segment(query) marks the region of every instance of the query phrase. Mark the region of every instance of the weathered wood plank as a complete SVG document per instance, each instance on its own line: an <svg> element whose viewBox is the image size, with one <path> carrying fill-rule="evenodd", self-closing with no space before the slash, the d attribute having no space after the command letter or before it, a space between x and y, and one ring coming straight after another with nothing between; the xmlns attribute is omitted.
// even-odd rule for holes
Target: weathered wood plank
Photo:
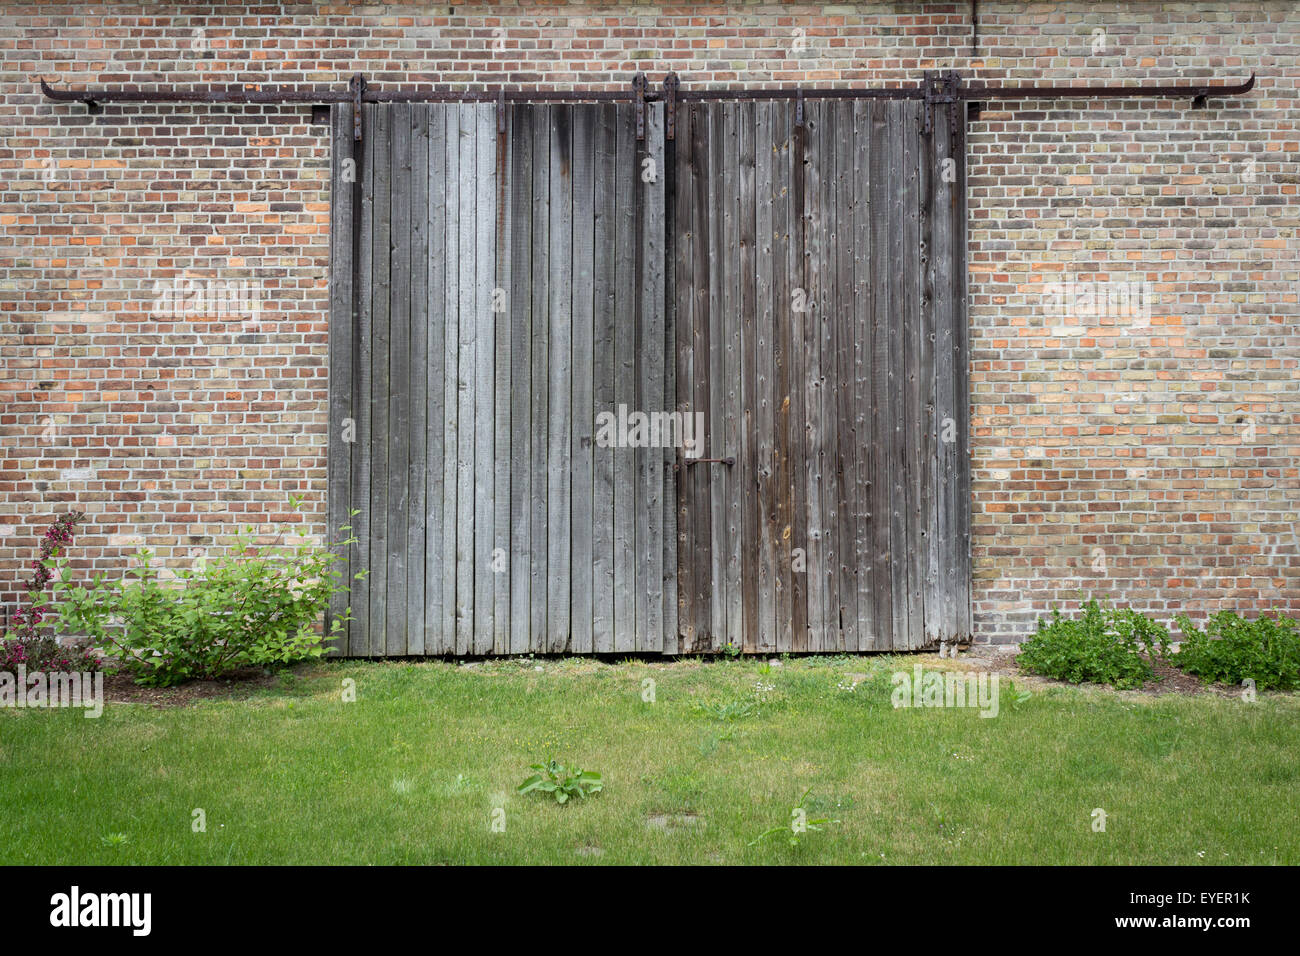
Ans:
<svg viewBox="0 0 1300 956"><path fill-rule="evenodd" d="M724 608L728 641L744 649L742 569L743 523L741 512L745 476L743 456L738 455L742 424L741 363L743 318L740 311L739 186L739 102L725 101L721 104L724 141L721 174L720 212L722 225L719 289L722 366L723 433L721 445L713 454L733 458L738 464L717 469L710 475L724 500L723 522L725 547L723 551L725 575Z"/></svg>
<svg viewBox="0 0 1300 956"><path fill-rule="evenodd" d="M442 653L452 653L465 644L460 637L469 609L466 592L460 589L462 549L471 546L471 529L460 524L461 508L460 443L461 377L465 372L460 365L461 337L460 325L461 269L461 156L460 107L455 104L441 105L444 134L444 218L443 319L444 325L443 434L443 486L442 593L443 611L438 636Z"/></svg>
<svg viewBox="0 0 1300 956"><path fill-rule="evenodd" d="M665 326L665 246L664 143L663 104L654 104L646 109L645 123L644 158L649 159L654 175L638 177L642 193L642 279L639 291L641 304L639 325L643 344L641 359L643 408L653 414L671 410L664 388L667 340ZM644 449L645 473L642 494L646 533L642 561L647 608L642 640L637 649L647 652L661 652L663 646L665 583L664 501L665 497L664 467L666 452L663 435L657 443L652 434L651 446Z"/></svg>
<svg viewBox="0 0 1300 956"><path fill-rule="evenodd" d="M494 109L490 119L495 142L493 158L493 286L489 292L489 305L493 327L493 401L490 406L493 417L493 445L490 450L493 475L493 548L491 552L491 579L493 583L493 619L491 623L491 654L510 654L510 605L512 572L510 512L511 500L511 362L513 346L513 328L511 321L510 155L511 151L510 120L507 113L506 129L500 131Z"/></svg>
<svg viewBox="0 0 1300 956"><path fill-rule="evenodd" d="M347 538L352 505L352 437L355 431L353 354L356 319L354 312L354 219L363 213L354 206L356 156L352 131L352 105L339 103L331 109L331 171L329 377L327 464L328 472L327 541L338 542ZM331 653L347 653L348 635L345 622L349 593L340 590L330 597L325 634L333 634L337 622L339 638L330 642ZM338 557L336 565L343 585L351 585L352 547L335 543L332 549Z"/></svg>
<svg viewBox="0 0 1300 956"><path fill-rule="evenodd" d="M366 136L363 141L357 174L362 180L362 201L358 256L357 325L355 333L355 363L354 410L356 418L356 437L351 478L352 506L358 512L351 521L357 542L352 549L351 576L351 598L352 620L349 627L348 655L353 656L370 656L371 560L371 535L372 405L374 193L374 136ZM374 129L377 108L369 103L362 107L364 129Z"/></svg>
<svg viewBox="0 0 1300 956"><path fill-rule="evenodd" d="M510 294L512 285L512 242L509 229L511 142L507 115L506 129L499 131L495 114L491 118L495 138L493 184L493 264L494 286L489 295L494 332L493 386L493 446L492 450L494 495L492 569L494 603L491 650L494 655L510 653L511 641L512 531L511 527L512 429L512 373L513 331Z"/></svg>
<svg viewBox="0 0 1300 956"><path fill-rule="evenodd" d="M794 308L794 290L800 290L806 302L810 279L810 249L808 241L808 132L806 124L795 124L795 105L788 102L779 104L773 115L779 119L780 164L783 179L791 185L775 208L777 233L781 242L773 257L779 265L783 246L786 269L778 269L774 287L777 315L788 315L790 372L781 400L790 402L787 435L783 440L788 451L787 480L781 487L781 494L789 494L786 511L791 529L791 639L787 649L798 653L810 650L810 586L813 579L809 569L808 474L811 439L808 426L809 404L805 384L809 369L806 339L814 325L808 311Z"/></svg>
<svg viewBox="0 0 1300 956"><path fill-rule="evenodd" d="M894 638L890 546L890 496L892 477L890 471L892 383L889 376L889 327L891 322L893 238L890 221L890 201L893 187L891 153L896 143L897 132L892 122L889 103L874 101L871 105L872 122L870 168L871 217L870 222L870 253L873 288L870 343L871 417L870 472L871 476L870 517L870 539L873 558L873 617L875 626L871 650L885 650L892 647Z"/></svg>
<svg viewBox="0 0 1300 956"><path fill-rule="evenodd" d="M708 180L710 215L709 230L712 266L708 288L709 370L709 396L707 457L716 458L727 456L726 439L727 385L726 371L727 339L726 293L729 267L726 244L726 201L725 186L728 167L735 161L728 156L725 103L710 110L710 174ZM710 622L711 650L722 650L731 638L728 627L729 604L727 586L730 550L727 531L726 468L719 464L700 464L709 487L712 568L710 592L712 596Z"/></svg>
<svg viewBox="0 0 1300 956"><path fill-rule="evenodd" d="M789 631L789 545L784 495L777 492L787 479L784 447L778 452L776 438L780 428L788 432L789 407L781 387L788 386L788 352L783 330L788 328L788 313L781 313L787 322L783 327L773 307L774 237L774 192L786 185L774 176L773 105L769 100L753 103L753 122L750 143L752 150L753 279L752 296L752 339L747 339L746 350L753 350L753 372L747 389L754 415L753 433L746 448L755 479L756 503L750 509L756 521L754 545L758 561L756 647L758 653L776 652L778 635Z"/></svg>
<svg viewBox="0 0 1300 956"><path fill-rule="evenodd" d="M407 463L408 518L405 529L407 585L404 606L406 617L406 654L425 655L425 622L426 497L427 375L424 367L429 350L428 253L428 152L429 148L428 107L425 103L410 106L410 149L406 173L409 183L409 349L407 360L409 375L409 449Z"/></svg>
<svg viewBox="0 0 1300 956"><path fill-rule="evenodd" d="M738 455L738 467L734 469L738 486L733 492L739 517L737 563L740 569L741 629L744 650L757 652L766 629L760 613L760 591L771 595L770 567L760 542L759 525L767 521L760 486L767 468L760 470L757 436L761 408L768 405L756 376L760 354L764 362L771 363L771 344L767 335L760 335L756 303L755 248L756 237L755 180L755 103L737 103L738 167L738 298L739 434L731 452Z"/></svg>
<svg viewBox="0 0 1300 956"><path fill-rule="evenodd" d="M879 146L871 141L871 107L869 101L857 100L853 106L855 167L854 186L855 203L853 213L854 249L853 290L854 369L853 414L856 453L853 479L855 500L853 554L857 585L856 603L857 631L856 652L873 648L875 627L874 562L871 550L871 396L871 319L872 315L871 232L871 151Z"/></svg>
<svg viewBox="0 0 1300 956"><path fill-rule="evenodd" d="M572 411L570 389L572 369L572 216L573 194L572 166L573 150L571 105L552 106L550 213L551 220L550 297L549 397L548 504L547 538L548 546L548 636L550 652L563 652L569 649L571 630L570 612L571 576L570 548Z"/></svg>
<svg viewBox="0 0 1300 956"><path fill-rule="evenodd" d="M535 106L514 104L509 114L510 158L508 228L510 239L510 278L508 303L510 327L510 501L509 505L510 551L509 651L514 655L530 651L532 560L531 530L533 437L532 428L532 241L534 145L534 122L538 115Z"/></svg>
<svg viewBox="0 0 1300 956"><path fill-rule="evenodd" d="M944 222L936 229L934 238L936 323L934 349L935 426L938 432L935 484L936 508L936 535L940 546L939 591L936 602L937 634L940 640L952 635L956 608L952 572L955 550L953 543L955 535L955 443L949 439L955 436L956 423L953 324L955 281L952 268L953 244L951 213L954 201L952 185L941 174L935 184L935 204L943 213ZM937 166L941 169L945 160L951 156L951 131L945 120L945 111L936 110L934 134Z"/></svg>
<svg viewBox="0 0 1300 956"><path fill-rule="evenodd" d="M594 403L593 382L595 371L594 338L594 283L595 275L594 214L596 119L598 107L584 104L573 107L572 160L573 195L571 280L572 364L570 375L571 441L570 579L571 652L584 655L593 651L593 575Z"/></svg>
<svg viewBox="0 0 1300 956"><path fill-rule="evenodd" d="M701 457L712 457L714 422L712 398L710 343L711 332L713 242L714 220L709 184L714 165L712 153L712 127L710 108L694 103L689 110L693 157L693 192L691 199L694 215L693 271L694 279L691 301L692 359L691 382L694 411L704 426L697 437ZM713 512L709 474L710 464L688 466L682 480L689 482L694 511L690 521L693 544L691 581L693 586L694 630L688 652L705 652L718 646L715 630L715 577Z"/></svg>
<svg viewBox="0 0 1300 956"><path fill-rule="evenodd" d="M920 289L921 279L919 215L920 207L920 106L908 102L904 115L903 168L903 267L899 275L905 305L900 330L902 357L900 368L904 404L902 456L906 550L897 557L905 564L906 592L907 647L914 649L923 645L924 623L921 604L923 539L921 522L919 457L923 448L920 349L919 337L921 325Z"/></svg>
<svg viewBox="0 0 1300 956"><path fill-rule="evenodd" d="M636 331L637 294L635 260L636 230L636 148L634 116L630 105L619 104L615 109L616 170L614 214L615 323L614 346L614 409L636 409L637 379ZM637 577L636 554L636 449L620 447L613 452L615 473L613 519L614 613L615 651L629 652L636 649L636 609Z"/></svg>
<svg viewBox="0 0 1300 956"><path fill-rule="evenodd" d="M651 128L661 134L663 161L661 169L664 180L663 215L663 251L664 273L660 299L663 316L664 355L662 405L671 412L677 407L676 380L676 327L673 319L675 290L675 207L677 199L675 179L675 140L668 140L663 125L666 120L662 110ZM682 447L665 447L661 462L662 469L661 498L663 554L661 571L663 612L661 654L672 655L679 653L678 633L677 538L677 465ZM684 442L687 434L683 431L678 437Z"/></svg>
<svg viewBox="0 0 1300 956"><path fill-rule="evenodd" d="M388 455L386 619L385 653L389 656L404 656L407 652L407 547L410 439L411 257L410 237L411 221L411 104L401 103L393 106L390 131L390 242L388 429Z"/></svg>
<svg viewBox="0 0 1300 956"><path fill-rule="evenodd" d="M689 110L683 107L678 117L678 132L672 147L674 151L675 199L671 232L674 252L670 287L671 321L675 337L675 391L676 407L684 423L691 428L692 445L683 449L678 461L675 528L677 545L676 564L677 613L675 633L666 636L666 648L670 636L675 652L690 649L695 639L695 584L693 577L695 547L693 521L696 512L693 503L688 458L695 453L702 436L695 428L695 410L693 390L693 299L695 246L698 240L693 199L697 186Z"/></svg>
<svg viewBox="0 0 1300 956"><path fill-rule="evenodd" d="M476 526L476 495L475 452L478 421L475 411L477 388L477 338L480 325L477 314L477 284L476 261L478 248L477 175L477 123L474 104L459 104L457 137L459 153L458 172L458 201L459 213L457 307L459 344L457 366L456 527L456 598L457 618L455 652L459 656L473 653L475 648L475 619L480 610L476 603L475 579L478 538L484 530Z"/></svg>
<svg viewBox="0 0 1300 956"><path fill-rule="evenodd" d="M893 100L889 103L891 128L890 175L891 190L889 207L892 265L891 274L891 300L895 309L888 324L888 365L891 400L890 405L890 523L892 613L894 621L895 647L909 647L910 623L908 617L907 549L910 545L907 535L906 444L903 362L904 357L902 323L908 315L906 285L900 274L906 262L905 235L906 230L905 179L907 151L906 132L906 102Z"/></svg>
<svg viewBox="0 0 1300 956"><path fill-rule="evenodd" d="M530 398L532 442L529 470L532 489L530 511L531 558L530 563L530 651L540 653L549 652L548 581L549 542L548 537L549 489L550 353L550 193L552 173L551 126L553 120L549 109L533 107L533 121L531 310L532 328L531 351L531 394Z"/></svg>
<svg viewBox="0 0 1300 956"><path fill-rule="evenodd" d="M827 250L826 204L829 174L826 150L822 101L805 103L807 155L807 181L805 203L805 243L807 259L805 329L804 345L805 351L804 383L807 417L805 459L807 527L807 581L809 590L808 611L808 651L825 651L828 625L826 618L828 580L823 507L827 417L824 398L825 375L823 349L823 327L827 322L825 301Z"/></svg>
<svg viewBox="0 0 1300 956"><path fill-rule="evenodd" d="M835 242L836 256L835 309L835 416L837 421L836 462L837 519L835 524L836 558L834 570L838 577L838 633L836 646L839 651L857 650L857 592L855 475L859 442L854 415L855 354L858 344L853 333L855 232L854 227L855 183L857 172L854 140L853 101L835 102L836 196Z"/></svg>
<svg viewBox="0 0 1300 956"><path fill-rule="evenodd" d="M474 601L473 653L491 654L496 638L495 614L497 581L508 568L502 540L496 532L495 441L495 336L497 317L493 310L493 291L496 287L496 164L497 160L496 105L479 103L473 107L476 171L473 185L476 190L474 303L473 319L477 324L473 385L475 428L474 455L474 548L473 553Z"/></svg>
<svg viewBox="0 0 1300 956"><path fill-rule="evenodd" d="M615 414L615 341L617 182L619 176L630 176L629 170L618 168L615 107L601 106L596 115L593 226L594 273L593 280L593 414ZM595 443L593 450L592 540L592 640L595 653L610 653L615 650L614 631L615 605L614 552L615 448L607 441Z"/></svg>
<svg viewBox="0 0 1300 956"><path fill-rule="evenodd" d="M390 225L391 167L390 154L391 110L383 109L376 112L376 123L371 127L375 140L375 197L372 296L373 321L372 372L371 487L370 586L372 598L370 606L370 652L374 657L387 654L387 583L389 552L389 463L391 432L389 417L390 375L390 262L391 240Z"/></svg>
<svg viewBox="0 0 1300 956"><path fill-rule="evenodd" d="M971 598L972 577L971 530L970 392L969 385L970 370L969 325L967 318L969 273L967 267L967 248L968 208L966 165L967 161L967 131L964 111L958 109L951 135L956 178L951 229L953 240L954 307L952 312L954 365L954 386L957 416L956 435L956 540L954 600L956 605L954 618L957 635L961 640L970 640L973 628Z"/></svg>
<svg viewBox="0 0 1300 956"><path fill-rule="evenodd" d="M429 132L428 165L426 170L428 266L427 298L426 427L425 453L426 485L425 518L425 583L424 654L433 655L446 654L454 644L454 526L447 523L447 511L454 508L454 472L450 472L446 451L448 374L447 367L448 336L447 279L448 240L447 225L447 105L431 104L425 109Z"/></svg>
<svg viewBox="0 0 1300 956"><path fill-rule="evenodd" d="M919 314L916 361L920 395L924 406L920 411L921 446L918 450L918 472L915 478L920 502L919 531L921 539L918 543L922 561L921 601L924 643L932 645L943 639L939 601L940 543L937 533L935 489L938 454L937 444L941 437L935 400L934 342L936 325L935 300L936 263L934 255L935 223L933 206L936 182L942 175L936 156L934 129L922 136L919 146L918 225L920 247L918 251Z"/></svg>

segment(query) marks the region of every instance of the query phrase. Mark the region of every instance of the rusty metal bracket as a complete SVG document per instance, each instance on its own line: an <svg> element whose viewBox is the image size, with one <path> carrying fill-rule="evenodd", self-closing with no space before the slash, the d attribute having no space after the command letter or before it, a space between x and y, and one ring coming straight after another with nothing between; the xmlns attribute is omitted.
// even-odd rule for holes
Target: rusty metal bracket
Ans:
<svg viewBox="0 0 1300 956"><path fill-rule="evenodd" d="M503 134L507 131L506 110L506 104L504 91L499 91L497 101L497 130L498 134Z"/></svg>
<svg viewBox="0 0 1300 956"><path fill-rule="evenodd" d="M795 127L803 127L805 122L804 95L801 87L797 92L796 99L795 122Z"/></svg>
<svg viewBox="0 0 1300 956"><path fill-rule="evenodd" d="M667 140L675 140L677 95L680 85L679 76L674 72L669 72L664 80L663 84L665 107L665 136Z"/></svg>
<svg viewBox="0 0 1300 956"><path fill-rule="evenodd" d="M735 457L725 457L723 458L686 458L684 459L687 466L705 463L719 463L730 467L735 465Z"/></svg>
<svg viewBox="0 0 1300 956"><path fill-rule="evenodd" d="M635 100L636 134L637 140L645 140L645 98L647 83L647 78L645 72L639 72L634 75L633 85Z"/></svg>
<svg viewBox="0 0 1300 956"><path fill-rule="evenodd" d="M942 104L947 106L950 127L956 124L957 116L957 104L961 96L961 78L959 72L950 71L925 71L923 80L924 100L925 106L923 111L922 134L929 135L933 128L934 107Z"/></svg>
<svg viewBox="0 0 1300 956"><path fill-rule="evenodd" d="M363 133L362 124L362 103L366 88L366 82L363 74L357 73L351 79L349 85L352 94L353 112L353 129L355 142L361 142Z"/></svg>

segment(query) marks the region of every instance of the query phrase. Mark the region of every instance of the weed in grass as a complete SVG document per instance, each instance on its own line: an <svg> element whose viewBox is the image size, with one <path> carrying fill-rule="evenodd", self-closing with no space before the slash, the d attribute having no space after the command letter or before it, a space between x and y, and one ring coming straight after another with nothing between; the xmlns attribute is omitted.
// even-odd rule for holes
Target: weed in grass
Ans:
<svg viewBox="0 0 1300 956"><path fill-rule="evenodd" d="M601 773L590 771L585 771L580 768L569 769L551 758L545 764L534 764L529 768L540 772L527 778L518 786L517 791L521 795L536 791L551 794L557 803L563 805L574 795L584 800L589 796L604 791Z"/></svg>
<svg viewBox="0 0 1300 956"><path fill-rule="evenodd" d="M754 701L741 699L726 701L697 701L692 705L695 711L718 721L727 722L745 719L754 716L757 712L757 706Z"/></svg>
<svg viewBox="0 0 1300 956"><path fill-rule="evenodd" d="M787 844L796 848L802 845L808 834L822 832L828 824L840 824L841 820L824 817L808 819L808 811L805 805L812 788L810 787L790 811L787 822L781 825L772 827L764 831L747 845L754 846L774 836L783 835Z"/></svg>
<svg viewBox="0 0 1300 956"><path fill-rule="evenodd" d="M119 832L115 832L102 835L100 839L102 844L106 847L115 848L124 846L130 842L129 838L126 834Z"/></svg>

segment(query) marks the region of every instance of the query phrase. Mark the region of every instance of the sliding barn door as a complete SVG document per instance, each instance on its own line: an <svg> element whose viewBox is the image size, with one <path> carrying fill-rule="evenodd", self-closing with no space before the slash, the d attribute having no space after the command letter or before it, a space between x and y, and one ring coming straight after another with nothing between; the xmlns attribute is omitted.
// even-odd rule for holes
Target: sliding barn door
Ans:
<svg viewBox="0 0 1300 956"><path fill-rule="evenodd" d="M339 650L351 656L661 651L677 629L674 457L671 448L645 447L600 434L600 425L620 412L672 411L672 329L666 324L663 107L648 107L641 139L632 105L512 105L500 118L495 104L461 104L366 104L358 145L350 105L334 107L331 321L330 524L350 524L356 540L344 553L352 582L351 619Z"/></svg>
<svg viewBox="0 0 1300 956"><path fill-rule="evenodd" d="M930 129L919 101L809 100L800 119L793 101L692 103L678 114L671 213L677 409L704 418L703 460L686 464L678 485L678 574L680 651L716 651L730 643L749 652L912 649L969 635L969 496L964 239L964 129L946 109L935 110Z"/></svg>

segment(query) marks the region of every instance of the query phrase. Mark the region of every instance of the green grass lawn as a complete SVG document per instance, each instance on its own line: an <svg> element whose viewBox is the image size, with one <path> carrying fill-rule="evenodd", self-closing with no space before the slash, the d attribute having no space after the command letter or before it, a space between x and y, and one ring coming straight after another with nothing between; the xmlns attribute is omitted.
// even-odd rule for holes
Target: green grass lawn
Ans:
<svg viewBox="0 0 1300 956"><path fill-rule="evenodd" d="M0 710L0 862L13 864L861 863L1300 864L1300 695L1262 694L1255 704L1210 694L1184 697L1044 686L1014 709L1003 684L1001 715L989 720L973 709L893 709L889 674L917 662L912 658L791 659L771 669L755 661L602 664L588 660L515 660L473 665L339 662L311 666L246 699L206 700L181 708L109 703L102 719L86 720L79 711ZM542 795L514 795L529 766L550 756L604 773L605 792L561 807ZM764 830L789 824L791 808L809 787L809 815L839 820L791 847L783 835L749 846ZM1105 833L1093 833L1090 814L1098 806L1109 814ZM206 832L191 831L195 808L206 813ZM356 681L357 702L343 703L342 686ZM645 678L655 681L655 702L641 700ZM505 832L490 830L496 809L504 810Z"/></svg>

